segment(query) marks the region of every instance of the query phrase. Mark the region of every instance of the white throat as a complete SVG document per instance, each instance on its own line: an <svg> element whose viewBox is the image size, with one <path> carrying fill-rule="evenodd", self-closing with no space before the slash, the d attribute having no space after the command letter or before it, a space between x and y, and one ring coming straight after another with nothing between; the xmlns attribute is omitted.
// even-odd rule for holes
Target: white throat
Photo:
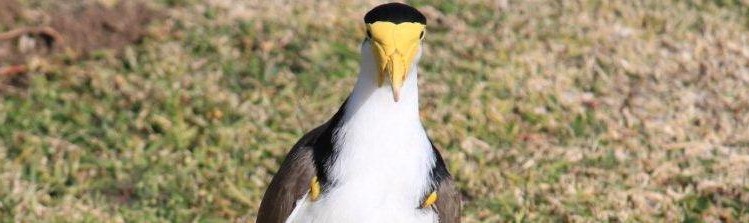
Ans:
<svg viewBox="0 0 749 223"><path fill-rule="evenodd" d="M361 45L362 57L360 74L355 87L346 105L341 127L334 136L337 142L335 148L337 155L329 173L329 179L333 185L318 201L300 200L300 204L290 217L288 222L437 222L436 213L428 209L417 208L429 188L430 180L430 171L435 164L435 159L430 142L420 120L419 113L417 77L417 65L412 65L400 92L400 100L396 102L389 82L378 87L377 80L377 66L368 42ZM421 53L413 60L418 61Z"/></svg>

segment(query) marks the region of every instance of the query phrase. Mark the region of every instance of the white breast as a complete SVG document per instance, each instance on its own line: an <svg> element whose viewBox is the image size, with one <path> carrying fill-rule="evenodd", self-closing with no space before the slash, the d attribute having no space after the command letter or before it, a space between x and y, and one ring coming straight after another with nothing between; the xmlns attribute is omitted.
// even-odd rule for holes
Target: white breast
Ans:
<svg viewBox="0 0 749 223"><path fill-rule="evenodd" d="M401 101L395 104L390 87L378 88L373 84L360 79L354 92L349 99L342 127L337 133L337 158L329 173L329 178L334 185L316 201L311 201L304 197L297 202L297 206L287 221L297 223L320 222L437 222L437 214L429 208L423 209L417 208L429 188L430 172L435 160L431 145L419 119L418 110L418 91L416 87L416 74L415 69L407 78L402 91ZM374 86L369 89L361 84Z"/></svg>

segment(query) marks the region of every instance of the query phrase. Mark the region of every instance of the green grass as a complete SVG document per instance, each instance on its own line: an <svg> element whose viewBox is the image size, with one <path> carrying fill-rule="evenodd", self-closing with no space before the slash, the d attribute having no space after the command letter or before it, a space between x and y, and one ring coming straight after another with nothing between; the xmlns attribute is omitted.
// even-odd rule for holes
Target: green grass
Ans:
<svg viewBox="0 0 749 223"><path fill-rule="evenodd" d="M749 222L749 74L749 5L743 1L588 1L468 1L414 1L430 20L421 66L422 116L429 133L442 152L465 197L463 222L537 222L560 221L583 222ZM149 5L167 16L148 25L149 33L142 42L127 46L120 52L103 50L84 58L40 57L26 62L31 69L16 85L8 76L0 79L0 222L216 222L253 220L263 192L287 151L302 134L329 119L352 88L358 68L359 43L364 35L361 17L373 4L364 3L299 1L292 4L246 1L195 1L165 0ZM24 5L50 5L44 0L27 0Z"/></svg>

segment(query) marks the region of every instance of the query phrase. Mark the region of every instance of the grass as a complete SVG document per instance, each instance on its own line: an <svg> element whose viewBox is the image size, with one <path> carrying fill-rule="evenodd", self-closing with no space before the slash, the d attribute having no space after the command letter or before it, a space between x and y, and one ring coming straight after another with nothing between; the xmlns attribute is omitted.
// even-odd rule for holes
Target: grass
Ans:
<svg viewBox="0 0 749 223"><path fill-rule="evenodd" d="M421 66L422 116L429 133L443 154L465 197L463 222L749 222L749 98L749 4L745 1L583 1L413 1L430 19ZM215 222L253 220L262 194L288 149L302 134L331 117L353 86L358 66L358 46L364 34L361 16L377 3L340 1L279 3L229 0L162 0L148 5L166 16L147 25L145 39L118 50L99 50L84 58L61 55L32 57L24 62L31 70L19 77L1 77L0 104L0 222ZM24 10L39 11L52 6L50 1L21 0Z"/></svg>

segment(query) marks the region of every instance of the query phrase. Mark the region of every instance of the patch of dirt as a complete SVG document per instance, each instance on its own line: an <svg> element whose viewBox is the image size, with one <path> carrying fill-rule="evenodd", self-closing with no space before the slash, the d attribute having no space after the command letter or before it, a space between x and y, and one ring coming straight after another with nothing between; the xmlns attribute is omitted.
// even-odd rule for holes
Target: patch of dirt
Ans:
<svg viewBox="0 0 749 223"><path fill-rule="evenodd" d="M159 11L149 8L143 1L119 1L111 6L101 5L100 1L86 0L80 0L57 2L39 9L32 9L24 8L15 0L0 0L0 25L6 29L0 34L0 66L5 66L13 64L24 64L31 56L40 56L44 57L63 52L76 58L84 57L93 51L104 49L120 50L125 46L140 42L147 34L146 26L161 15ZM27 24L40 24L35 26L21 26L20 23Z"/></svg>
<svg viewBox="0 0 749 223"><path fill-rule="evenodd" d="M144 4L134 1L122 1L110 9L98 4L91 4L78 11L59 12L52 14L52 21L50 26L62 33L66 41L65 46L82 53L89 52L93 50L106 48L115 49L119 49L129 44L140 42L146 34L146 27L150 21L157 17L157 12L148 8Z"/></svg>
<svg viewBox="0 0 749 223"><path fill-rule="evenodd" d="M41 61L32 58L41 58L44 64L57 64L85 58L92 52L99 50L110 49L117 53L126 46L139 43L147 34L147 24L162 16L161 12L148 7L143 0L108 1L116 4L104 5L98 0L82 0L54 1L40 7L29 7L21 4L16 0L0 0L0 95L16 92L20 92L27 87L28 71ZM55 57L60 54L65 54L65 57Z"/></svg>

